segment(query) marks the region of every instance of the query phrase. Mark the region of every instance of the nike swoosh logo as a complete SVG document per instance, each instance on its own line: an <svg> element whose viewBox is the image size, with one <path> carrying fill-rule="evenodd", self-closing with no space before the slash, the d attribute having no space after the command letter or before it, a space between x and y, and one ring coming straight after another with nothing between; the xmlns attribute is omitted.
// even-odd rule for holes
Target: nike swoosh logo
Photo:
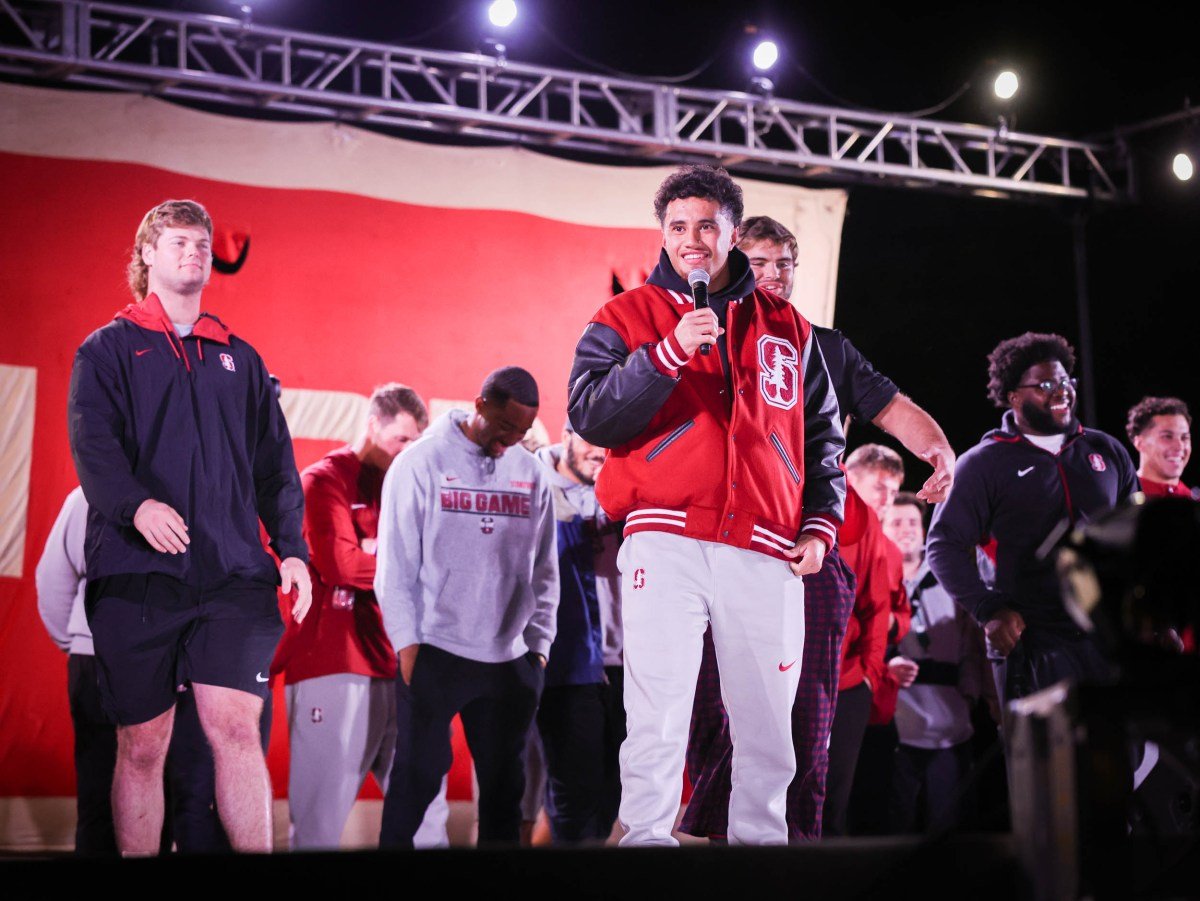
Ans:
<svg viewBox="0 0 1200 901"><path fill-rule="evenodd" d="M444 478L448 482L450 482L458 480L458 477L452 476L448 476Z"/></svg>
<svg viewBox="0 0 1200 901"><path fill-rule="evenodd" d="M260 673L256 673L256 681L260 683L265 683L269 681L269 677L265 677Z"/></svg>
<svg viewBox="0 0 1200 901"><path fill-rule="evenodd" d="M135 356L139 357L147 353L151 352L152 349L144 349L142 350L135 351Z"/></svg>
<svg viewBox="0 0 1200 901"><path fill-rule="evenodd" d="M1021 470L1017 470L1018 477L1023 477L1032 471L1035 467L1031 466Z"/></svg>
<svg viewBox="0 0 1200 901"><path fill-rule="evenodd" d="M778 668L780 672L785 672L794 666L797 660L793 660L792 662L785 665L781 662L779 663Z"/></svg>

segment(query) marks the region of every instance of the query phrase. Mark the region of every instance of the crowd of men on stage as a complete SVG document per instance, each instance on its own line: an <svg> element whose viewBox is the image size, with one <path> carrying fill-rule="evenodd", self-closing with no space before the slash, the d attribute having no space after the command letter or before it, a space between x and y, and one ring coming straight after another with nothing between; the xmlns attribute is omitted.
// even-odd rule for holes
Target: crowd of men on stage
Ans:
<svg viewBox="0 0 1200 901"><path fill-rule="evenodd" d="M623 845L676 845L678 832L733 844L779 844L836 835L978 828L976 727L996 728L1004 703L1061 681L1107 681L1114 666L1064 607L1053 568L1036 550L1061 523L1091 520L1138 492L1196 498L1180 480L1190 456L1190 413L1181 399L1147 397L1129 412L1127 437L1139 454L1137 469L1121 441L1077 422L1073 348L1060 335L1029 333L999 342L987 360L988 397L1003 413L1000 426L958 458L935 420L867 361L843 333L809 324L791 305L797 238L772 218L743 216L741 190L722 169L685 165L666 178L653 201L664 244L648 283L612 298L588 323L576 349L560 442L522 447L541 408L536 380L516 365L487 374L472 410L452 410L431 423L423 399L399 382L375 388L358 438L298 474L276 387L256 351L200 303L212 266L212 220L194 201L166 201L147 213L137 233L128 275L135 299L77 351L69 400L70 443L81 485L66 500L37 569L39 607L50 635L68 656L78 793L77 851L89 854L271 850L271 792L265 761L272 680L283 679L288 719L290 848L335 849L368 773L384 792L381 847L446 846L452 718L459 716L475 769L479 844L527 843L542 809L554 843L606 842L615 831ZM934 470L918 493L901 492L906 463L895 450L871 442L846 455L845 427L869 420ZM692 792L677 823L685 772Z"/></svg>

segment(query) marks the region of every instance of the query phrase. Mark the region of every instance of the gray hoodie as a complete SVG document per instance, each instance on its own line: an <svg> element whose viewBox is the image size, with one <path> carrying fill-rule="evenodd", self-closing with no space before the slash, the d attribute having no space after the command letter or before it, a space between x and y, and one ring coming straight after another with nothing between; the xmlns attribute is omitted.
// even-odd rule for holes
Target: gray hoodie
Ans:
<svg viewBox="0 0 1200 901"><path fill-rule="evenodd" d="M39 612L49 635L60 648L73 654L94 655L94 644L84 609L85 575L86 571L84 549L88 507L81 488L76 487L67 497L53 526L36 569L36 580Z"/></svg>
<svg viewBox="0 0 1200 901"><path fill-rule="evenodd" d="M559 590L554 509L543 466L521 446L512 447L499 458L489 458L459 428L468 414L455 409L438 418L421 438L394 461L384 481L378 539L377 567L374 585L389 638L395 649L426 642L458 656L484 662L509 662L531 651L547 656L555 634Z"/></svg>

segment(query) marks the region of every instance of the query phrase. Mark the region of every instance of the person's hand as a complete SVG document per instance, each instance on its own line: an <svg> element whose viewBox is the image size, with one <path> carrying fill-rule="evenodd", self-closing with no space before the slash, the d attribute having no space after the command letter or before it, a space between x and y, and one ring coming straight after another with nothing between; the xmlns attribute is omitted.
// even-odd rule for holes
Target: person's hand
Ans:
<svg viewBox="0 0 1200 901"><path fill-rule="evenodd" d="M311 580L307 566L304 561L294 557L284 558L280 565L281 587L284 595L294 595L292 610L292 617L296 623L301 623L305 617L311 605L312 597L312 589Z"/></svg>
<svg viewBox="0 0 1200 901"><path fill-rule="evenodd" d="M826 551L824 542L819 538L811 534L801 534L792 548L783 551L784 555L789 558L789 565L795 576L802 576L818 572L821 568Z"/></svg>
<svg viewBox="0 0 1200 901"><path fill-rule="evenodd" d="M186 524L177 511L165 503L152 499L147 499L138 508L133 517L133 525L156 551L173 555L185 552L190 541Z"/></svg>
<svg viewBox="0 0 1200 901"><path fill-rule="evenodd" d="M1025 628L1025 623L1021 614L1008 608L1000 608L990 620L983 626L988 645L1003 657L1007 657L1011 653Z"/></svg>
<svg viewBox="0 0 1200 901"><path fill-rule="evenodd" d="M913 684L919 671L919 665L911 659L901 656L897 656L888 661L887 665L889 670L901 688L907 688Z"/></svg>
<svg viewBox="0 0 1200 901"><path fill-rule="evenodd" d="M363 538L360 544L361 550L365 553L371 555L375 555L377 551L377 538Z"/></svg>
<svg viewBox="0 0 1200 901"><path fill-rule="evenodd" d="M716 345L718 336L724 333L724 329L719 327L716 314L709 307L690 311L684 315L674 330L674 337L686 356L690 359L702 344Z"/></svg>
<svg viewBox="0 0 1200 901"><path fill-rule="evenodd" d="M412 676L419 648L419 644L411 644L399 650L398 654L400 674L406 686L411 684Z"/></svg>
<svg viewBox="0 0 1200 901"><path fill-rule="evenodd" d="M944 501L948 495L952 486L956 460L955 452L947 445L940 445L931 448L919 456L934 467L934 471L917 493L917 497L930 503L938 503Z"/></svg>

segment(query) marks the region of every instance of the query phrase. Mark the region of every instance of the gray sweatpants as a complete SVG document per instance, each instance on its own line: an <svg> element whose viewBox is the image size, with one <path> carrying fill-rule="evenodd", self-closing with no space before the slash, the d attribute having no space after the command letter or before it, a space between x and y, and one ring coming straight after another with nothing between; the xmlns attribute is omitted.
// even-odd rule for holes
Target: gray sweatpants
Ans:
<svg viewBox="0 0 1200 901"><path fill-rule="evenodd" d="M396 736L395 681L352 674L337 674L300 681L285 688L288 716L291 758L289 780L290 846L292 850L337 850L347 819L367 774L372 773L385 795L395 750ZM446 827L449 813L444 778L440 793L430 805L413 842L416 847L446 847L448 842Z"/></svg>

